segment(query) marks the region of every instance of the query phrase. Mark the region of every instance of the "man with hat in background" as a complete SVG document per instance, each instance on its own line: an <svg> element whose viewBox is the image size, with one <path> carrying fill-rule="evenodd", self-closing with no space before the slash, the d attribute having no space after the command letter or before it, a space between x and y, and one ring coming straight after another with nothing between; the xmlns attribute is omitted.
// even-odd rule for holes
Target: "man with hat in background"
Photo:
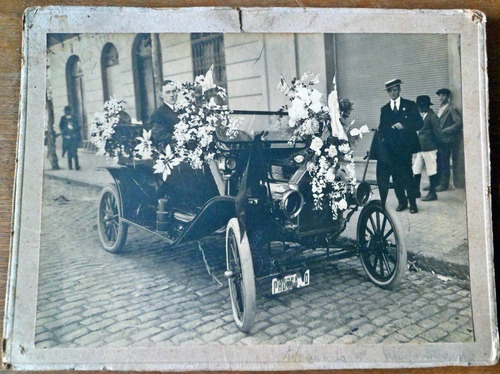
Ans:
<svg viewBox="0 0 500 374"><path fill-rule="evenodd" d="M437 140L436 135L440 130L440 124L439 119L435 113L430 107L433 103L431 102L430 97L426 95L416 97L416 103L419 111L423 119L423 126L418 132L418 136L420 144L421 150L416 156L413 166L413 172L418 195L420 195L420 188L421 174L425 166L430 182L429 192L426 196L422 198L422 201L430 201L437 200L436 188L439 183L439 177L437 171Z"/></svg>
<svg viewBox="0 0 500 374"><path fill-rule="evenodd" d="M450 175L450 158L452 159L453 165L453 179L455 187L460 188L464 188L464 171L462 167L461 156L461 149L463 125L461 116L457 109L451 102L451 91L446 88L441 88L436 93L439 97L441 105L437 113L440 120L440 130L438 134L438 152L440 179L440 184L435 191L440 192L449 189Z"/></svg>
<svg viewBox="0 0 500 374"><path fill-rule="evenodd" d="M390 177L392 175L395 192L399 203L396 211L404 211L410 203L410 213L418 213L416 201L417 193L413 179L412 166L412 155L420 150L417 132L422 126L422 120L415 102L401 98L400 94L402 81L398 79L393 79L384 84L391 101L381 108L379 129L380 147L385 157L378 157L377 168L377 182L382 202L384 206L388 195Z"/></svg>

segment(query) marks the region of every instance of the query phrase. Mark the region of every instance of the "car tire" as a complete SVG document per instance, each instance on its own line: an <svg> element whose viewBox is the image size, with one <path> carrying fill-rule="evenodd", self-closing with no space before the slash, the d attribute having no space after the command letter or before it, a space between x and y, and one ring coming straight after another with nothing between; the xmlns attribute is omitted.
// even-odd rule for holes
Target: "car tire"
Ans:
<svg viewBox="0 0 500 374"><path fill-rule="evenodd" d="M407 262L407 254L406 239L400 221L393 211L383 207L379 200L374 200L364 207L359 216L357 228L357 241L360 259L364 269L371 281L382 288L389 289L393 287L399 283L406 270Z"/></svg>
<svg viewBox="0 0 500 374"><path fill-rule="evenodd" d="M98 211L97 224L100 240L103 247L107 252L116 253L122 251L127 237L128 225L122 221L122 217L120 196L119 195L115 185L110 185L103 188L101 191L98 204Z"/></svg>
<svg viewBox="0 0 500 374"><path fill-rule="evenodd" d="M228 221L226 232L226 259L227 267L226 276L228 280L232 307L233 315L237 327L243 332L249 332L255 321L256 309L256 297L255 280L253 264L248 237L246 233L241 236L240 226L237 218L233 218Z"/></svg>

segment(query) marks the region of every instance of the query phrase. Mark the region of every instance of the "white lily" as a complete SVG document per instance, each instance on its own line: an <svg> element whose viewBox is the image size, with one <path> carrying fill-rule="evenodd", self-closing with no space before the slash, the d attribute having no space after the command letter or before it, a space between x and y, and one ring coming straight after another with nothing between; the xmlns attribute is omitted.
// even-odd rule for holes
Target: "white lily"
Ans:
<svg viewBox="0 0 500 374"><path fill-rule="evenodd" d="M134 148L141 157L144 160L148 160L152 158L152 141L150 140L151 136L152 130L147 131L143 128L143 136L141 137L137 137L135 138L141 142Z"/></svg>
<svg viewBox="0 0 500 374"><path fill-rule="evenodd" d="M165 154L160 154L159 158L156 161L155 165L153 166L155 175L161 173L164 181L165 181L171 173L174 167L180 164L181 160L179 158L175 158L175 156L171 149L170 145L167 145L165 149Z"/></svg>

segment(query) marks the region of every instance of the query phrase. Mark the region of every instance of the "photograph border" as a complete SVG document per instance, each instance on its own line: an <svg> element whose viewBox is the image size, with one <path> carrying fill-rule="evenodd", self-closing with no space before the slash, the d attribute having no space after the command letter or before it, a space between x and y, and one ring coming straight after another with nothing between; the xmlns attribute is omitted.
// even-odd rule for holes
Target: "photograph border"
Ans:
<svg viewBox="0 0 500 374"><path fill-rule="evenodd" d="M159 9L104 7L60 7L28 8L25 15L18 151L14 199L13 235L7 292L4 345L4 365L11 365L17 369L87 369L153 370L273 370L396 367L422 367L452 365L480 365L493 364L497 361L498 342L494 296L492 226L491 218L488 128L488 97L486 72L485 15L477 11L451 10L445 11L417 10L287 8L191 8ZM34 349L34 339L40 239L43 168L44 157L43 128L40 124L40 113L45 113L46 63L46 35L50 33L96 33L180 32L325 33L458 33L461 37L462 84L466 179L467 222L470 264L470 279L475 343L387 344L318 345L196 346L162 348L142 347L118 348ZM201 20L193 25L192 17ZM152 26L150 19L158 20Z"/></svg>

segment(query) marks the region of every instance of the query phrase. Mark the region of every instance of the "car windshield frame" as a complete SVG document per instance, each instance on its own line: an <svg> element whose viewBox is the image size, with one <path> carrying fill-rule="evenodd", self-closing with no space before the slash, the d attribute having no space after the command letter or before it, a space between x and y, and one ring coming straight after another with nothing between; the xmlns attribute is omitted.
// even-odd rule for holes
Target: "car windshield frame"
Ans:
<svg viewBox="0 0 500 374"><path fill-rule="evenodd" d="M232 110L232 115L236 117L239 115L254 116L276 116L280 119L288 116L288 112L280 110L281 111L263 111L241 110ZM289 148L301 148L306 143L300 139L291 144L289 139L291 134L284 138L272 139L268 139L264 135L262 142L269 144L274 144L284 146L289 144ZM246 144L253 142L256 134L266 133L266 129L261 129L257 131L252 135L245 131L236 129L247 135L252 138L248 140L234 140L225 138L221 138L221 136L216 133L217 140L224 144L228 145L237 144L241 145Z"/></svg>

